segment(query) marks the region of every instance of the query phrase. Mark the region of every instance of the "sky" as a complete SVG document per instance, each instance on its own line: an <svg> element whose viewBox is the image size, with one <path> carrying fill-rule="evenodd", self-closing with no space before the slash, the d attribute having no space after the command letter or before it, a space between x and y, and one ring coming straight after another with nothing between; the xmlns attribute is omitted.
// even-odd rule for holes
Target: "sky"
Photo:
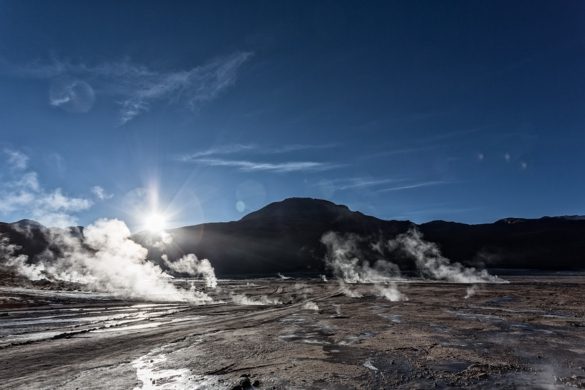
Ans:
<svg viewBox="0 0 585 390"><path fill-rule="evenodd" d="M51 226L86 225L99 218L120 218L137 230L145 216L155 210L165 214L172 226L238 219L268 203L290 197L320 197L384 219L409 219L419 223L437 219L483 224L500 218L585 214L585 2L579 1L267 1L0 1L0 221L30 218Z"/></svg>

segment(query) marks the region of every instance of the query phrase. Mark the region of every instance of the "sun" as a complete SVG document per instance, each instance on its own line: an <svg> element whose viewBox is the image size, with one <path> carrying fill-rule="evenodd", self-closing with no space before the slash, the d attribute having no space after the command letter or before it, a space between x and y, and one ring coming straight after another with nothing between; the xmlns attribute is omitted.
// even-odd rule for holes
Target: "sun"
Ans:
<svg viewBox="0 0 585 390"><path fill-rule="evenodd" d="M161 213L157 212L153 212L148 215L144 218L143 224L144 228L152 233L160 233L164 231L167 227L167 220L166 216Z"/></svg>

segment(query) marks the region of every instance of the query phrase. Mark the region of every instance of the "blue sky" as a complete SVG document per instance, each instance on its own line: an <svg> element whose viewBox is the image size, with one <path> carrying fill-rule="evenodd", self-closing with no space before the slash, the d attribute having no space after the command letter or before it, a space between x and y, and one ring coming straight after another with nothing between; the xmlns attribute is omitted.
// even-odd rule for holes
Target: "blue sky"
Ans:
<svg viewBox="0 0 585 390"><path fill-rule="evenodd" d="M237 219L269 202L293 196L325 198L386 219L409 219L419 222L441 219L478 223L509 216L531 217L585 213L585 130L585 3L578 1L404 1L400 2L284 1L134 2L0 1L0 146L1 150L0 221L34 218L50 225L87 224L100 217L120 217L136 228L143 215L154 207L172 215L172 226Z"/></svg>

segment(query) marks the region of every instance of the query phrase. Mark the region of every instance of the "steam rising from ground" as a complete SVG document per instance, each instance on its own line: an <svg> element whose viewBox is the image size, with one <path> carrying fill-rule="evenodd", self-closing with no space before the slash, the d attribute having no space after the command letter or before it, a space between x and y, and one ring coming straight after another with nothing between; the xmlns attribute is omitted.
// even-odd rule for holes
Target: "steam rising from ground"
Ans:
<svg viewBox="0 0 585 390"><path fill-rule="evenodd" d="M205 259L200 260L193 254L188 254L175 261L169 261L167 256L163 254L161 257L167 266L175 272L183 274L187 274L193 276L202 276L206 282L206 287L213 288L217 287L217 279L213 268L209 260Z"/></svg>
<svg viewBox="0 0 585 390"><path fill-rule="evenodd" d="M307 310L318 311L319 311L319 307L315 302L309 301L303 305L303 309Z"/></svg>
<svg viewBox="0 0 585 390"><path fill-rule="evenodd" d="M386 286L382 285L375 285L375 289L378 293L379 296L383 297L388 300L394 302L404 300L409 300L404 294L400 292L395 282L390 282L390 284Z"/></svg>
<svg viewBox="0 0 585 390"><path fill-rule="evenodd" d="M486 270L478 270L472 267L465 267L458 263L452 263L446 258L442 256L438 247L436 244L423 240L422 235L417 229L410 229L409 231L388 242L388 248L391 250L401 250L412 257L415 261L418 269L423 276L433 279L444 280L457 283L486 283L503 282L499 277L490 275Z"/></svg>
<svg viewBox="0 0 585 390"><path fill-rule="evenodd" d="M232 300L235 304L242 305L278 305L283 303L277 298L270 298L265 295L259 296L250 297L243 294L230 294Z"/></svg>
<svg viewBox="0 0 585 390"><path fill-rule="evenodd" d="M468 299L475 295L476 294L478 290L478 286L477 285L473 285L466 288L466 296L465 294L464 299Z"/></svg>
<svg viewBox="0 0 585 390"><path fill-rule="evenodd" d="M334 275L346 283L381 283L394 281L400 278L400 271L397 265L383 259L377 259L372 267L370 261L363 258L362 252L359 248L359 244L365 240L360 237L353 234L342 237L335 233L329 232L324 235L321 240L327 246L327 256L326 260L328 265L332 270Z"/></svg>
<svg viewBox="0 0 585 390"><path fill-rule="evenodd" d="M70 230L49 229L46 238L54 248L58 248L58 253L47 250L36 257L34 263L29 262L26 256L14 256L16 248L3 239L0 243L1 247L0 253L7 259L7 264L15 269L20 274L32 280L46 279L52 281L63 281L83 284L90 290L108 292L126 298L136 298L157 301L185 301L195 303L205 303L213 300L203 292L182 290L173 285L170 277L157 266L147 260L147 250L130 239L130 232L127 226L120 220L101 219L83 229L83 236ZM210 263L206 260L199 261L194 255L188 255L172 265L187 274L204 274L208 286L212 287L217 283Z"/></svg>
<svg viewBox="0 0 585 390"><path fill-rule="evenodd" d="M339 283L341 292L350 297L362 297L360 293L351 289L348 285L360 283L369 283L374 284L372 292L391 301L398 301L408 299L399 290L396 282L401 280L399 266L386 259L377 259L373 264L367 259L362 250L365 244L369 244L370 253L374 252L382 255L386 252L402 253L414 260L417 269L422 276L429 279L442 280L458 283L486 283L505 282L501 279L491 275L485 270L479 270L456 263L452 263L442 255L436 244L423 240L422 235L418 230L414 228L385 243L379 241L373 242L354 234L342 236L336 233L330 232L324 235L321 240L327 249L326 261ZM476 291L472 291L470 296Z"/></svg>
<svg viewBox="0 0 585 390"><path fill-rule="evenodd" d="M22 248L16 244L11 244L9 238L4 236L0 236L0 259L6 259L6 264L10 267L18 267L22 264L26 262L28 258L26 255L17 255L16 252Z"/></svg>
<svg viewBox="0 0 585 390"><path fill-rule="evenodd" d="M338 280L341 292L347 296L355 298L362 297L362 294L350 288L347 284L368 283L373 283L374 285L372 292L391 301L397 301L407 299L398 289L396 280L400 280L400 271L397 265L383 259L377 259L372 267L369 261L365 259L358 245L365 240L356 235L352 234L342 237L335 233L329 232L323 236L321 240L327 247L327 256L326 261L328 265L332 270L334 275Z"/></svg>

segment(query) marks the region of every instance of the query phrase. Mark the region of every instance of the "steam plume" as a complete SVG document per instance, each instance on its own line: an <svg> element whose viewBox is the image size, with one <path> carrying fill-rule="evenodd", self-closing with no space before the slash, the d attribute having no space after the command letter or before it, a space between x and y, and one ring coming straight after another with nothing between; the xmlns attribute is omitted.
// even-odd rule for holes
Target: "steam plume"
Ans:
<svg viewBox="0 0 585 390"><path fill-rule="evenodd" d="M231 298L234 303L240 305L278 305L283 303L279 299L275 298L270 298L265 295L254 297L250 297L243 294L231 294Z"/></svg>
<svg viewBox="0 0 585 390"><path fill-rule="evenodd" d="M396 237L396 239L388 241L388 248L391 250L398 250L402 251L414 259L418 270L424 277L458 283L487 283L502 282L504 281L496 276L491 275L485 270L478 270L472 267L465 267L459 263L452 263L446 258L442 256L438 247L436 244L423 240L422 235L418 230L413 228L407 232Z"/></svg>
<svg viewBox="0 0 585 390"><path fill-rule="evenodd" d="M125 298L142 299L157 301L185 301L195 303L203 303L213 300L203 292L181 290L174 286L167 275L157 266L147 260L147 250L130 239L130 230L121 220L100 219L83 230L83 237L68 230L56 229L49 229L46 237L53 247L58 248L58 254L48 250L42 253L34 259L34 263L27 262L27 258L22 256L14 257L15 247L2 240L0 253L9 254L7 263L19 273L32 280L46 279L52 281L63 281L84 284L89 290L109 292ZM186 261L179 264L186 267Z"/></svg>
<svg viewBox="0 0 585 390"><path fill-rule="evenodd" d="M360 297L361 294L351 289L347 284L366 283L374 284L372 291L377 295L392 301L398 301L408 299L398 289L397 281L401 280L399 266L385 259L377 259L372 265L360 248L367 244L372 251L382 256L386 251L391 253L401 252L412 258L417 269L423 277L436 280L444 280L457 283L487 283L506 282L496 276L492 276L485 270L478 270L472 267L466 267L458 263L453 263L442 255L436 244L423 240L421 233L416 228L410 230L385 243L379 241L373 242L354 234L342 235L331 232L324 235L321 240L327 249L326 262L339 282L341 292L350 297ZM466 299L476 291L470 290Z"/></svg>
<svg viewBox="0 0 585 390"><path fill-rule="evenodd" d="M337 279L340 287L340 291L347 296L355 298L362 297L362 294L350 288L347 284L370 283L374 284L372 291L375 294L391 301L397 301L407 299L399 290L395 281L400 279L400 270L395 264L383 259L377 259L372 267L369 261L365 259L363 254L359 248L359 244L366 240L354 234L345 236L341 236L333 232L329 232L322 237L321 242L327 246L327 256L326 260L327 264Z"/></svg>
<svg viewBox="0 0 585 390"><path fill-rule="evenodd" d="M409 300L406 296L400 292L395 282L390 282L387 286L381 285L375 285L375 290L377 290L379 296L381 296L390 301L394 302L404 300Z"/></svg>
<svg viewBox="0 0 585 390"><path fill-rule="evenodd" d="M332 232L324 234L321 240L327 247L327 256L326 261L328 266L332 269L334 276L342 280L346 283L382 283L394 281L400 278L400 270L395 264L383 259L376 260L372 267L369 261L365 259L358 245L365 240L358 236L353 234L342 236Z"/></svg>
<svg viewBox="0 0 585 390"><path fill-rule="evenodd" d="M465 294L464 299L468 299L475 295L477 293L478 287L477 285L473 285L466 288L466 296Z"/></svg>
<svg viewBox="0 0 585 390"><path fill-rule="evenodd" d="M318 311L319 311L319 307L315 302L309 301L303 305L303 309L307 310Z"/></svg>
<svg viewBox="0 0 585 390"><path fill-rule="evenodd" d="M214 288L217 286L217 280L214 269L208 259L203 259L199 260L194 254L188 254L175 261L169 261L167 256L163 254L161 257L167 266L174 271L178 273L187 274L191 276L203 276L207 287Z"/></svg>

